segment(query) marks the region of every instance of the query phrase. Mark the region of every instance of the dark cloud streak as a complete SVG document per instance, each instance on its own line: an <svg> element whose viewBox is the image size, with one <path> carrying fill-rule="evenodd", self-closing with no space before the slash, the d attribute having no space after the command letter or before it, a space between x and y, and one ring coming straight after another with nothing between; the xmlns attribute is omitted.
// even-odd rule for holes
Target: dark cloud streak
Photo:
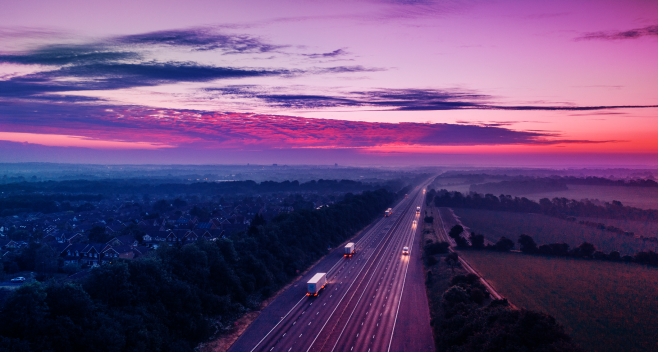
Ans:
<svg viewBox="0 0 658 352"><path fill-rule="evenodd" d="M582 40L613 40L636 39L641 37L650 36L654 36L658 37L658 25L657 25L622 31L603 31L586 33L582 36L575 39L579 41Z"/></svg>
<svg viewBox="0 0 658 352"><path fill-rule="evenodd" d="M118 43L123 44L152 45L164 45L178 47L185 47L200 51L218 50L222 50L226 53L264 53L273 52L286 47L285 45L274 45L265 43L258 38L246 35L224 34L218 34L207 28L194 28L192 29L159 31L142 34L119 37L114 40Z"/></svg>
<svg viewBox="0 0 658 352"><path fill-rule="evenodd" d="M371 91L349 92L333 96L329 95L277 94L258 92L257 87L249 86L212 89L206 91L219 91L225 94L230 94L250 98L257 98L269 106L274 107L300 109L339 108L370 108L397 111L430 111L471 109L490 110L511 110L530 111L534 110L555 111L583 111L628 108L654 108L658 105L610 106L535 106L531 105L523 106L508 106L491 104L492 96L454 89L437 90L433 89L380 89Z"/></svg>

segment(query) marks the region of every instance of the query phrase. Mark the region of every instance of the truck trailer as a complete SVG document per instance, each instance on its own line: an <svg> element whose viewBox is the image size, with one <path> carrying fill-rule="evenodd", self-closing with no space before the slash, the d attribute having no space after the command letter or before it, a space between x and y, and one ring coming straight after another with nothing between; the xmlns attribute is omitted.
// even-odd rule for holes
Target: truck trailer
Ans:
<svg viewBox="0 0 658 352"><path fill-rule="evenodd" d="M307 296L317 296L321 289L322 290L326 285L326 273L316 273L307 283Z"/></svg>
<svg viewBox="0 0 658 352"><path fill-rule="evenodd" d="M354 254L356 253L355 243L349 242L344 248L344 256L346 257L350 257Z"/></svg>
<svg viewBox="0 0 658 352"><path fill-rule="evenodd" d="M385 212L385 217L389 217L392 213L392 209L390 208L388 208Z"/></svg>

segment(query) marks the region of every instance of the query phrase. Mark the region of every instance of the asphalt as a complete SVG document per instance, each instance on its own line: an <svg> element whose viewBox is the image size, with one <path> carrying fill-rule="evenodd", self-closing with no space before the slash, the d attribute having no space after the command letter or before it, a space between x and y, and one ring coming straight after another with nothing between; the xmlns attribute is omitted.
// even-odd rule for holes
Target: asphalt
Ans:
<svg viewBox="0 0 658 352"><path fill-rule="evenodd" d="M420 257L418 229L411 224L414 220L421 222L420 216L416 214L416 206L420 206L424 197L422 188L418 188L396 206L392 216L379 219L372 224L355 239L357 252L352 258L342 257L343 248L337 248L273 301L245 331L228 351L243 351L434 351L429 321L429 314ZM306 282L317 272L328 272L328 284L317 297L306 297ZM403 246L410 246L410 255L402 255Z"/></svg>

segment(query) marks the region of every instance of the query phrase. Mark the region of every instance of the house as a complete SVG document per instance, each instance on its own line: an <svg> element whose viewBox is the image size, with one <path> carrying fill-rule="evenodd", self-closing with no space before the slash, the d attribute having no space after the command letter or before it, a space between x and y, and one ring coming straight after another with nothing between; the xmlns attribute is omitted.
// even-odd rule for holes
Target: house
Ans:
<svg viewBox="0 0 658 352"><path fill-rule="evenodd" d="M119 233L126 227L124 224L119 223L115 221L113 223L106 225L106 233L110 234Z"/></svg>
<svg viewBox="0 0 658 352"><path fill-rule="evenodd" d="M100 243L96 243L92 244L88 244L80 253L80 261L82 264L95 265L100 265L102 257L101 259L102 252L104 245Z"/></svg>
<svg viewBox="0 0 658 352"><path fill-rule="evenodd" d="M206 222L200 223L199 222L195 228L196 229L207 230L216 229L218 228L216 224L215 223L211 221L212 222L204 223Z"/></svg>
<svg viewBox="0 0 658 352"><path fill-rule="evenodd" d="M122 245L111 246L107 246L103 250L102 255L103 253L103 258L102 258L104 262L110 262L110 264L113 260L120 259L125 259L132 260L135 256L132 247L129 245L122 244Z"/></svg>
<svg viewBox="0 0 658 352"><path fill-rule="evenodd" d="M0 240L0 249L15 248L19 248L20 244L17 242L12 240L8 240L6 239L4 240Z"/></svg>
<svg viewBox="0 0 658 352"><path fill-rule="evenodd" d="M79 263L82 257L83 250L89 245L81 243L76 243L74 244L70 244L63 253L64 263Z"/></svg>
<svg viewBox="0 0 658 352"><path fill-rule="evenodd" d="M129 234L130 235L126 235L115 237L110 240L106 243L107 245L116 246L123 245L127 245L131 247L135 247L139 244L137 240L135 239L133 235Z"/></svg>

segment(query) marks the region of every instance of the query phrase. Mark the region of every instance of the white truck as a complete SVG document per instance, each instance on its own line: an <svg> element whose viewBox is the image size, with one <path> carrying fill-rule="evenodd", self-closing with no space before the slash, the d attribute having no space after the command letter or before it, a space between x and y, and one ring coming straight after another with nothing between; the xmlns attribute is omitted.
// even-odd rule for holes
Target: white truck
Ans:
<svg viewBox="0 0 658 352"><path fill-rule="evenodd" d="M392 213L392 209L390 208L388 208L385 212L385 217L389 217Z"/></svg>
<svg viewBox="0 0 658 352"><path fill-rule="evenodd" d="M307 283L307 296L317 296L318 294L326 285L327 280L326 279L326 273L316 273Z"/></svg>
<svg viewBox="0 0 658 352"><path fill-rule="evenodd" d="M344 256L346 257L350 257L357 252L356 251L355 243L349 242L344 248Z"/></svg>

